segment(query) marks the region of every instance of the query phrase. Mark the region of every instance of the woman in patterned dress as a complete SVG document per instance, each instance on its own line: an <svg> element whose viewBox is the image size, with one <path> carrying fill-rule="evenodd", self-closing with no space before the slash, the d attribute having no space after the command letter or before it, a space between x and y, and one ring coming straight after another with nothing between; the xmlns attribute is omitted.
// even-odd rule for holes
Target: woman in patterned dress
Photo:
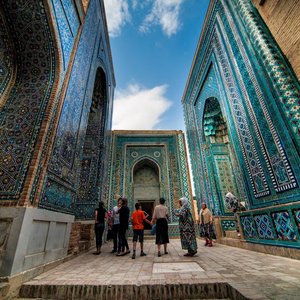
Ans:
<svg viewBox="0 0 300 300"><path fill-rule="evenodd" d="M194 222L188 200L185 196L179 199L180 210L175 214L179 217L179 224L180 236L182 247L182 249L187 250L188 250L188 253L184 254L184 256L194 256L197 252L197 246L195 230L194 226Z"/></svg>

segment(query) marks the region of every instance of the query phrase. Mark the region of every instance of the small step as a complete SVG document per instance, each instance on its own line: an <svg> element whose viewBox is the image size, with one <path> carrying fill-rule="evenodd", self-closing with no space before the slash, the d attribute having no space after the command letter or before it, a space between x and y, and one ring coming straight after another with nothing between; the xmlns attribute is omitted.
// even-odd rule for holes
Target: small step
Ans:
<svg viewBox="0 0 300 300"><path fill-rule="evenodd" d="M147 284L143 284L105 285L107 284L99 285L73 284L67 285L63 284L59 285L49 284L41 284L43 285L28 283L22 285L19 296L20 298L27 299L31 298L38 299L52 299L63 300L67 299L78 300L100 300L104 299L109 300L122 299L141 300L139 299L150 300L193 299L235 299L244 300L249 299L244 296L229 284L226 282L202 282L186 284L171 283L159 283L155 282Z"/></svg>
<svg viewBox="0 0 300 300"><path fill-rule="evenodd" d="M0 282L0 299L3 299L7 294L9 290L9 283L5 282Z"/></svg>

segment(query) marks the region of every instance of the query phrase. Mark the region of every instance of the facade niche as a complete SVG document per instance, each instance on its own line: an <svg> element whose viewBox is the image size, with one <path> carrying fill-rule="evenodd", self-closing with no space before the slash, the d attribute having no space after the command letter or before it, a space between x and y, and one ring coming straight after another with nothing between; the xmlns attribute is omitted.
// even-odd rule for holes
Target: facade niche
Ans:
<svg viewBox="0 0 300 300"><path fill-rule="evenodd" d="M105 74L101 67L97 69L95 80L92 101L90 107L86 132L81 163L80 186L78 194L78 202L97 203L100 198L100 192L99 190L101 186L100 178L102 178L101 173L103 161L102 159L104 142L105 124L105 118L107 102L106 81Z"/></svg>
<svg viewBox="0 0 300 300"><path fill-rule="evenodd" d="M235 175L233 169L231 150L229 141L226 121L222 113L219 101L214 97L210 97L206 99L203 114L203 127L202 127L204 139L206 145L204 148L205 154L207 161L210 183L214 200L214 206L213 210L216 215L232 214L231 209L226 201L225 195L229 192L233 193L234 195L238 195L238 188L237 190Z"/></svg>
<svg viewBox="0 0 300 300"><path fill-rule="evenodd" d="M213 97L206 99L203 120L203 126L204 134L206 142L211 143L228 143L228 137L227 126L222 114L221 110L220 105L217 99Z"/></svg>

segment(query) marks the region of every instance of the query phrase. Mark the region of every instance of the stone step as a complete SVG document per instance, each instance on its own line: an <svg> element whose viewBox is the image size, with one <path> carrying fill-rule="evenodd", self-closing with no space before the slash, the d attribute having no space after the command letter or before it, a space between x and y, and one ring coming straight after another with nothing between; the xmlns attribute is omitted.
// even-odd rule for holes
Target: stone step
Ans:
<svg viewBox="0 0 300 300"><path fill-rule="evenodd" d="M65 300L69 299L76 300L95 300L99 299L112 300L118 299L119 300L148 300L194 299L232 299L241 300L248 299L226 282L203 282L199 283L183 284L178 283L170 284L164 284L154 283L135 285L136 284L113 285L79 285L67 285L29 284L23 284L20 290L19 299L50 299Z"/></svg>
<svg viewBox="0 0 300 300"><path fill-rule="evenodd" d="M5 282L0 282L0 299L4 299L7 294L9 290L9 283Z"/></svg>

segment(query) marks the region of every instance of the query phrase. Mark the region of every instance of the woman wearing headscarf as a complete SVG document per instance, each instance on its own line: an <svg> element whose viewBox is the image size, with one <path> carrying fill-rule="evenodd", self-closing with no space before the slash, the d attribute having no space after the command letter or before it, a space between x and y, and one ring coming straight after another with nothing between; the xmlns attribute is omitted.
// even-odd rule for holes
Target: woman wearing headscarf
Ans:
<svg viewBox="0 0 300 300"><path fill-rule="evenodd" d="M213 247L212 246L212 236L213 232L212 223L213 222L212 215L211 211L208 209L206 203L202 203L202 205L199 213L199 217L198 224L202 227L204 231L204 235L206 240L205 246Z"/></svg>
<svg viewBox="0 0 300 300"><path fill-rule="evenodd" d="M197 252L197 245L194 224L194 222L188 200L186 197L181 197L179 201L180 208L177 213L175 213L179 218L179 226L182 249L187 250L188 250L188 253L184 254L184 256L194 256Z"/></svg>

